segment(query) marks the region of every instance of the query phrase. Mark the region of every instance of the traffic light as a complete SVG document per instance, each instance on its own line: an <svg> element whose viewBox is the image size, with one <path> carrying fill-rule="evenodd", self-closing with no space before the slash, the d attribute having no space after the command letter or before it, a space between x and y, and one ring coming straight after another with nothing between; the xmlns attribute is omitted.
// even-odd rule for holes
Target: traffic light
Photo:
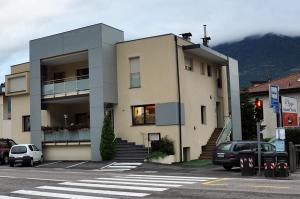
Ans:
<svg viewBox="0 0 300 199"><path fill-rule="evenodd" d="M260 99L256 98L254 105L255 117L256 121L262 121L263 119L263 101Z"/></svg>

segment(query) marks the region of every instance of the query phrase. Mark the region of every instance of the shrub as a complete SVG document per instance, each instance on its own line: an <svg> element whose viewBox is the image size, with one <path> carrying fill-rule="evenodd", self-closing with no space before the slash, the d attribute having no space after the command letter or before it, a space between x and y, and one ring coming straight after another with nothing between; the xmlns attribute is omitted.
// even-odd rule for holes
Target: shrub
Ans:
<svg viewBox="0 0 300 199"><path fill-rule="evenodd" d="M151 144L151 151L154 152L161 152L167 155L173 155L175 154L174 150L174 146L173 141L169 140L168 137L165 137L160 140L158 141L153 141Z"/></svg>
<svg viewBox="0 0 300 199"><path fill-rule="evenodd" d="M110 160L114 158L116 149L116 145L114 141L115 137L113 129L111 125L111 120L109 116L110 115L106 115L103 122L102 132L101 136L100 147L100 153L103 161L104 160Z"/></svg>
<svg viewBox="0 0 300 199"><path fill-rule="evenodd" d="M165 153L158 151L154 151L156 152L151 152L147 157L148 160L154 159L163 158L167 156Z"/></svg>

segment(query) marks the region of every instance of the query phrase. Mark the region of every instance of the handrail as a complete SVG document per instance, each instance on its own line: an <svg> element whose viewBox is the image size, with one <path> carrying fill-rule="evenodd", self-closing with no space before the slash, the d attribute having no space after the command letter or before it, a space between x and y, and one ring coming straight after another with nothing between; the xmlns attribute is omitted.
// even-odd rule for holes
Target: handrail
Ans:
<svg viewBox="0 0 300 199"><path fill-rule="evenodd" d="M65 82L81 79L88 79L89 77L89 75L84 75L80 76L76 76L60 79L51 80L45 81L43 83L44 85L58 83L56 82L62 81L60 82Z"/></svg>
<svg viewBox="0 0 300 199"><path fill-rule="evenodd" d="M231 134L232 124L231 117L227 117L229 118L226 118L224 127L223 128L216 142L216 145L218 145L223 142L225 142L230 135Z"/></svg>

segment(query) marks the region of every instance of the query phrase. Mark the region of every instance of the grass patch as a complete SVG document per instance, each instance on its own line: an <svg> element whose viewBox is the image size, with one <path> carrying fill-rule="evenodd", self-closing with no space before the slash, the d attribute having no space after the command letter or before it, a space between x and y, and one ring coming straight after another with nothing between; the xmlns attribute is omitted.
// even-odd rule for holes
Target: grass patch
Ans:
<svg viewBox="0 0 300 199"><path fill-rule="evenodd" d="M212 165L212 161L210 160L201 160L195 159L197 160L193 160L185 162L182 163L183 166L189 166L202 167Z"/></svg>

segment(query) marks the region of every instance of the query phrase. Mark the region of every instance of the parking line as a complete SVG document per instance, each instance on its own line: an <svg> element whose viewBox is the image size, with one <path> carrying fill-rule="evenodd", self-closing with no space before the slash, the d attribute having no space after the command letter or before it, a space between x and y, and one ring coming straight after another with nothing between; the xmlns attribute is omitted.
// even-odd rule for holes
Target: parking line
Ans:
<svg viewBox="0 0 300 199"><path fill-rule="evenodd" d="M109 180L102 181L104 180L98 181L100 180L79 180L79 182L97 183L103 184L107 183L105 184L113 184L130 185L136 185L147 186L164 187L180 187L183 185L171 184L166 184L150 183L133 182L121 181L115 181L110 179L112 178L106 178Z"/></svg>
<svg viewBox="0 0 300 199"><path fill-rule="evenodd" d="M27 198L16 197L8 196L0 196L0 199L29 199Z"/></svg>
<svg viewBox="0 0 300 199"><path fill-rule="evenodd" d="M75 167L89 162L90 161L84 161L86 162L82 162L72 165L71 165L67 167L64 168L67 169Z"/></svg>
<svg viewBox="0 0 300 199"><path fill-rule="evenodd" d="M202 185L213 185L211 186L218 185L227 185L225 184L219 184L215 182L221 182L226 180L226 178L222 178L222 179L213 180L206 182L202 183Z"/></svg>
<svg viewBox="0 0 300 199"><path fill-rule="evenodd" d="M116 163L117 162L114 162L112 163L100 168L101 170L106 168Z"/></svg>
<svg viewBox="0 0 300 199"><path fill-rule="evenodd" d="M258 188L268 188L281 189L288 189L289 187L275 186L269 186L267 185L263 186L255 185L251 186L250 184L251 187Z"/></svg>
<svg viewBox="0 0 300 199"><path fill-rule="evenodd" d="M56 164L64 161L57 161L55 162L50 163L46 164L42 164L34 167L36 167L36 168L50 165Z"/></svg>

